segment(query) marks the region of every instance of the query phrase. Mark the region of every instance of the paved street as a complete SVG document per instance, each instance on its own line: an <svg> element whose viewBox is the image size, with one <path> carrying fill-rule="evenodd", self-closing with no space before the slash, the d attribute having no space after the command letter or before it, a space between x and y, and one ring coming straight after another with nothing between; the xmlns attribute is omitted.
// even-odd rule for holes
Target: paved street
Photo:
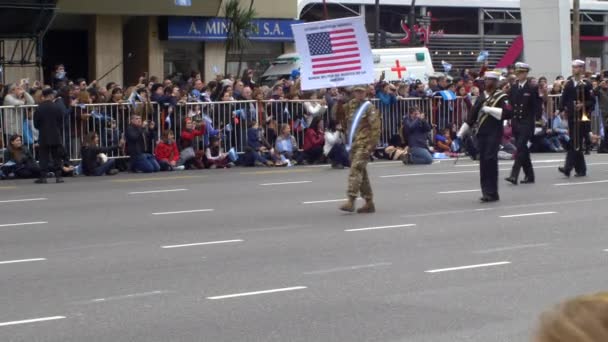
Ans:
<svg viewBox="0 0 608 342"><path fill-rule="evenodd" d="M61 185L36 186L29 181L0 183L0 341L146 341L402 341L413 342L528 341L539 313L554 303L573 295L606 289L608 194L608 156L588 156L589 178L567 179L557 173L563 154L534 155L538 184L510 186L501 181L501 203L479 204L478 167L471 160L445 161L429 166L405 166L400 163L378 162L369 166L378 212L372 215L343 214L336 210L344 196L348 171L332 170L325 166L284 169L257 168L69 179ZM501 162L501 179L506 176L512 162Z"/></svg>

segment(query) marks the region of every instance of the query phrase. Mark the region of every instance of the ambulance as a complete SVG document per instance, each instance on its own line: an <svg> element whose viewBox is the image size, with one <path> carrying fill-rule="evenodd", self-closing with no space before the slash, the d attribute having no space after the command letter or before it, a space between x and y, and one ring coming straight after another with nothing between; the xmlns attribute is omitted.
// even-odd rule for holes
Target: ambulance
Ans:
<svg viewBox="0 0 608 342"><path fill-rule="evenodd" d="M428 77L435 74L430 54L428 48L424 47L409 48L372 49L375 79L379 80L384 71L385 81L410 81L419 80L427 84ZM289 53L280 56L274 60L269 68L265 71L260 80L260 84L271 86L281 79L288 78L291 76L293 70L299 69L301 65L298 53Z"/></svg>

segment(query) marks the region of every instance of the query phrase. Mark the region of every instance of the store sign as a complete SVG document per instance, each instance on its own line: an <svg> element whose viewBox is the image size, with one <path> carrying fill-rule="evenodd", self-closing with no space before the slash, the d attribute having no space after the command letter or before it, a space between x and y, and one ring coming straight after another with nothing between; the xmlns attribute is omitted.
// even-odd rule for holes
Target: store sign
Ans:
<svg viewBox="0 0 608 342"><path fill-rule="evenodd" d="M168 39L174 40L222 41L226 39L228 28L227 21L223 18L179 17L168 17ZM254 19L252 23L254 28L249 34L250 40L255 41L294 41L291 25L301 23L301 21L295 20L269 19Z"/></svg>

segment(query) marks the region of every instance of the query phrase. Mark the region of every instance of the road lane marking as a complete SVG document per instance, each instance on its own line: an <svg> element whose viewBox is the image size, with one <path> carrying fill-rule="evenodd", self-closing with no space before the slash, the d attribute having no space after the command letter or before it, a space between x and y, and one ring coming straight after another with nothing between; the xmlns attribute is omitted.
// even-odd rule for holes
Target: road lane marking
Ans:
<svg viewBox="0 0 608 342"><path fill-rule="evenodd" d="M39 222L30 222L20 223L4 224L0 224L0 228L5 227L10 227L23 226L34 225L38 225L47 224L48 222L41 221Z"/></svg>
<svg viewBox="0 0 608 342"><path fill-rule="evenodd" d="M533 164L550 163L556 163L563 162L563 159L557 160L559 159L555 159L551 160L542 160L532 161ZM456 167L470 167L479 166L479 163L467 163L463 164L457 164ZM501 166L508 165L513 165L513 162L499 162L500 167Z"/></svg>
<svg viewBox="0 0 608 342"><path fill-rule="evenodd" d="M417 225L415 224L403 224L401 225L379 226L377 227L360 228L354 229L346 229L345 232L351 232L366 231L373 230L390 229L406 227L412 227Z"/></svg>
<svg viewBox="0 0 608 342"><path fill-rule="evenodd" d="M472 173L476 173L480 172L476 170L472 170L470 171L459 171L439 172L417 173L399 174L380 176L380 178L387 178L406 177L418 176L435 175L444 175L459 174Z"/></svg>
<svg viewBox="0 0 608 342"><path fill-rule="evenodd" d="M18 325L22 324L26 324L40 322L56 320L64 319L67 317L63 316L53 316L51 317L47 317L31 319L17 321L5 322L0 322L0 327L5 326Z"/></svg>
<svg viewBox="0 0 608 342"><path fill-rule="evenodd" d="M320 171L320 169L291 169L289 170L283 170L263 171L245 172L241 172L238 174L245 175L262 175L277 174L298 173L302 173Z"/></svg>
<svg viewBox="0 0 608 342"><path fill-rule="evenodd" d="M16 189L18 187L14 186L0 186L0 190Z"/></svg>
<svg viewBox="0 0 608 342"><path fill-rule="evenodd" d="M32 198L28 199L22 199L8 200L4 200L0 201L0 203L14 203L23 202L40 201L44 201L49 199L47 198Z"/></svg>
<svg viewBox="0 0 608 342"><path fill-rule="evenodd" d="M300 290L308 288L304 286L295 286L297 287L292 287L275 289L259 291L241 293L225 295L209 297L206 299L215 300L233 298L240 297L257 295L264 294L276 293L281 292L293 291Z"/></svg>
<svg viewBox="0 0 608 342"><path fill-rule="evenodd" d="M419 176L442 175L462 174L471 173L478 173L478 170L468 170L466 171L457 171L439 172L417 173L398 174L381 176L378 178L388 178L407 177ZM533 167L536 169L555 168L560 165L550 165L548 166L541 166ZM608 163L592 163L586 165L608 165ZM502 168L498 171L511 171L511 168ZM566 183L569 184L571 183Z"/></svg>
<svg viewBox="0 0 608 342"><path fill-rule="evenodd" d="M511 262L507 261L503 261L501 262L487 263L483 264L471 265L455 267L439 269L429 270L425 271L425 273L438 273L452 271L463 270L479 268L497 266L511 264Z"/></svg>
<svg viewBox="0 0 608 342"><path fill-rule="evenodd" d="M157 215L155 216L164 215L169 215L180 214L191 213L208 212L212 212L215 210L213 209L199 209L195 210L180 211L170 212L164 212L152 213L152 215Z"/></svg>
<svg viewBox="0 0 608 342"><path fill-rule="evenodd" d="M0 260L0 264L6 264L23 263L27 262L44 261L48 259L44 258L32 258L30 259L13 260L1 261Z"/></svg>
<svg viewBox="0 0 608 342"><path fill-rule="evenodd" d="M359 265L344 267L335 268L315 271L305 272L302 274L307 275L314 275L332 273L336 272L351 271L363 269L379 267L392 265L392 263L388 262L382 262L380 263L376 263L363 265Z"/></svg>
<svg viewBox="0 0 608 342"><path fill-rule="evenodd" d="M161 248L166 249L178 248L185 247L198 246L207 245L222 244L233 243L242 242L245 240L239 239L236 239L232 240L214 241L208 242L194 243L177 245L173 245L161 246Z"/></svg>
<svg viewBox="0 0 608 342"><path fill-rule="evenodd" d="M509 218L524 217L533 216L546 215L557 214L557 212L537 212L535 213L531 213L517 214L500 216L500 218Z"/></svg>
<svg viewBox="0 0 608 342"><path fill-rule="evenodd" d="M469 190L462 190L446 191L438 192L438 194L453 194L464 193L479 192L482 190L480 189L473 189Z"/></svg>
<svg viewBox="0 0 608 342"><path fill-rule="evenodd" d="M169 189L165 190L153 190L149 191L133 192L129 192L128 195L150 194L157 193L162 193L177 192L188 191L188 189Z"/></svg>
<svg viewBox="0 0 608 342"><path fill-rule="evenodd" d="M314 204L331 203L339 202L343 202L347 200L348 199L344 198L342 199L322 200L316 201L311 201L303 202L301 203L305 205Z"/></svg>
<svg viewBox="0 0 608 342"><path fill-rule="evenodd" d="M608 183L608 180L603 180L599 181L595 181L581 182L563 183L554 184L554 186L567 186L582 185L595 184L604 183Z"/></svg>
<svg viewBox="0 0 608 342"><path fill-rule="evenodd" d="M108 182L119 183L143 182L154 181L174 180L191 179L204 178L208 176L169 176L167 177L155 177L141 178L121 179L111 180Z"/></svg>
<svg viewBox="0 0 608 342"><path fill-rule="evenodd" d="M267 186L284 185L288 185L301 184L312 183L312 181L293 181L289 182L285 182L271 183L265 183L259 185L261 186Z"/></svg>
<svg viewBox="0 0 608 342"><path fill-rule="evenodd" d="M96 303L112 301L127 299L136 298L146 297L164 294L170 293L170 291L163 291L159 290L157 291L153 291L138 293L123 295L109 297L103 298L98 298L84 302L85 303Z"/></svg>
<svg viewBox="0 0 608 342"><path fill-rule="evenodd" d="M498 252L516 250L522 249L531 248L545 247L551 245L548 243L541 243L537 244L528 244L511 246L489 249L473 251L474 254L485 254Z"/></svg>

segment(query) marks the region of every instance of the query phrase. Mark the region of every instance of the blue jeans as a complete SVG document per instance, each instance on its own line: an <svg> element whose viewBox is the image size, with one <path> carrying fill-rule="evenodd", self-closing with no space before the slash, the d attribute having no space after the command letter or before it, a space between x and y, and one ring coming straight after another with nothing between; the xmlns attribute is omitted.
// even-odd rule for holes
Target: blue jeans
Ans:
<svg viewBox="0 0 608 342"><path fill-rule="evenodd" d="M115 163L115 159L107 159L109 160L105 163L99 166L94 169L93 174L95 176L101 176L105 174L114 168Z"/></svg>
<svg viewBox="0 0 608 342"><path fill-rule="evenodd" d="M160 166L153 155L145 153L140 155L133 158L132 157L131 166L132 171L139 171L145 173L151 173L160 171Z"/></svg>
<svg viewBox="0 0 608 342"><path fill-rule="evenodd" d="M412 164L432 164L433 162L433 158L431 154L427 149L418 147L412 147L409 149L410 157Z"/></svg>

